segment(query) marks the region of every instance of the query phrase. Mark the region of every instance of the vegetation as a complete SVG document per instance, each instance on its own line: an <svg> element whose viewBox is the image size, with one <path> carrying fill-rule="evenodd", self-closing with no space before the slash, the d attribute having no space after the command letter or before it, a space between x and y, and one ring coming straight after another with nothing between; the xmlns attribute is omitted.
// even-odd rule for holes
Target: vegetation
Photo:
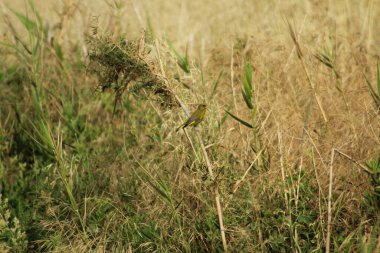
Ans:
<svg viewBox="0 0 380 253"><path fill-rule="evenodd" d="M255 2L239 0L214 2L202 1L81 1L69 0L43 6L32 1L5 1L0 3L4 21L0 25L0 143L0 252L358 252L379 252L380 248L380 81L379 63L380 37L374 25L380 21L374 1L362 1L314 3L309 1ZM178 127L200 103L207 103L206 117L199 126L176 132Z"/></svg>

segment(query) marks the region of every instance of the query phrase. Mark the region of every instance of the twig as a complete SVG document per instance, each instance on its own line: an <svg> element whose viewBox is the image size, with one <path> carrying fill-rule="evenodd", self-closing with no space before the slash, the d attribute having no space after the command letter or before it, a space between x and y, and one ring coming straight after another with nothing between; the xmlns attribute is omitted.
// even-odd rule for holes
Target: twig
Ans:
<svg viewBox="0 0 380 253"><path fill-rule="evenodd" d="M214 188L215 199L217 207L218 217L220 229L222 240L224 252L227 252L227 246L225 234L225 230L223 222L223 215L221 206L220 201L220 197L219 192L217 187Z"/></svg>
<svg viewBox="0 0 380 253"><path fill-rule="evenodd" d="M196 157L198 161L200 161L198 157L197 153L193 144L189 136L188 135L188 134L185 128L183 128L183 130L191 146Z"/></svg>
<svg viewBox="0 0 380 253"><path fill-rule="evenodd" d="M225 208L227 208L234 195L234 194L239 188L241 184L244 180L248 173L256 162L261 154L264 150L265 149L261 149L257 154L255 159L254 160L247 169L241 178L242 179L237 180L234 185L230 196L225 206Z"/></svg>
<svg viewBox="0 0 380 253"><path fill-rule="evenodd" d="M331 231L331 227L332 207L331 209L332 203L332 194L333 174L333 165L335 153L336 152L354 163L364 170L366 172L372 175L374 173L361 164L354 159L343 152L337 149L333 148L331 151L330 169L329 176L329 183L328 204L328 215L327 228L326 243L325 248L326 246L326 251L324 252L329 253L330 251L330 243Z"/></svg>
<svg viewBox="0 0 380 253"><path fill-rule="evenodd" d="M374 173L372 172L365 167L365 166L361 164L351 157L341 151L337 149L334 149L337 153L341 155L354 163L364 170L366 173L367 171L367 173L372 175Z"/></svg>
<svg viewBox="0 0 380 253"><path fill-rule="evenodd" d="M221 206L220 201L220 196L218 188L216 183L216 185L214 188L215 200L217 208L218 217L220 229L222 240L224 251L225 252L227 252L227 246L225 234L225 230L223 222L223 215ZM196 132L197 137L203 153L204 159L205 159L209 174L211 178L212 181L213 179L213 173L212 166L202 140L198 132Z"/></svg>
<svg viewBox="0 0 380 253"><path fill-rule="evenodd" d="M313 92L313 94L316 100L321 113L323 117L325 123L327 123L328 122L327 117L323 108L319 97L316 91L315 85L311 79L310 75L305 63L304 58L298 39L293 27L292 26L289 22L290 21L286 20L290 33L292 39L295 45L297 53L298 58L301 62L301 64L307 78L309 84Z"/></svg>
<svg viewBox="0 0 380 253"><path fill-rule="evenodd" d="M284 195L286 210L287 216L289 216L290 217L289 222L290 220L289 232L292 236L293 224L293 222L291 216L291 211L289 206L288 193L286 190L287 185L286 182L284 160L282 149L282 134L278 122L277 125L277 131L279 150L279 158L280 162L281 174L282 178ZM294 240L293 236L290 237L291 241L291 245L293 249L294 248L294 252L297 252L297 249L295 248L294 247ZM295 231L296 233L296 228Z"/></svg>
<svg viewBox="0 0 380 253"><path fill-rule="evenodd" d="M331 208L332 202L332 193L333 175L333 166L335 151L334 147L331 151L330 169L329 174L329 184L328 203L328 217L327 226L326 245L326 251L324 252L329 253L330 251L330 244L331 226L331 222L332 212Z"/></svg>
<svg viewBox="0 0 380 253"><path fill-rule="evenodd" d="M319 178L319 176L315 164L314 157L313 159L313 166L316 180L318 187L318 203L320 215L319 214L319 219L321 227L323 227L323 217L324 217L322 209L321 200L321 195L324 200L325 198L324 193L323 193ZM305 132L309 138L309 142L313 145L316 151L322 162L323 167L327 170L328 169L320 152L312 137L311 137L309 133L305 128ZM325 234L324 236L325 231L323 229L322 232L322 238L325 238Z"/></svg>
<svg viewBox="0 0 380 253"><path fill-rule="evenodd" d="M202 140L198 132L196 132L196 134L202 150L204 158L205 159L209 174L211 178L212 181L214 178L212 167L212 165L211 164L205 148Z"/></svg>
<svg viewBox="0 0 380 253"><path fill-rule="evenodd" d="M161 73L162 76L165 77L166 80L166 75L164 70L163 65L160 54L159 43L159 42L156 38L155 43L155 48L157 52L157 55L160 69ZM180 99L179 101L177 97L176 97L179 102L180 102Z"/></svg>
<svg viewBox="0 0 380 253"><path fill-rule="evenodd" d="M255 159L254 160L247 169L240 180L236 181L236 183L235 183L233 188L232 193L233 194L237 191L240 186L240 185L244 180L248 173L256 162L260 156L261 154L264 150L265 149L261 149L257 154Z"/></svg>
<svg viewBox="0 0 380 253"><path fill-rule="evenodd" d="M284 191L285 204L288 212L290 213L289 207L288 204L288 198L287 193L285 190L286 182L284 166L284 163L282 149L282 135L278 124L277 136L278 134L279 152L279 156L281 172L282 179L283 183Z"/></svg>
<svg viewBox="0 0 380 253"><path fill-rule="evenodd" d="M232 45L231 52L230 70L230 79L232 95L234 104L234 108L236 112L236 114L239 118L239 114L238 112L236 98L235 94L234 79L234 45ZM242 135L241 126L239 123L239 131L240 135Z"/></svg>

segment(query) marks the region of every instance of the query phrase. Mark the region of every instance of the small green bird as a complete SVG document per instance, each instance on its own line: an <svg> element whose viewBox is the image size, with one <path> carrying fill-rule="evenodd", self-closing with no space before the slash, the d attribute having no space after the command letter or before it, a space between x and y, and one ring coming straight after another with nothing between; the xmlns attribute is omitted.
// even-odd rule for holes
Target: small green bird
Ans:
<svg viewBox="0 0 380 253"><path fill-rule="evenodd" d="M188 119L188 120L176 129L177 132L180 129L186 128L188 126L192 126L194 127L198 125L204 118L206 112L207 106L204 104L200 104L198 107Z"/></svg>

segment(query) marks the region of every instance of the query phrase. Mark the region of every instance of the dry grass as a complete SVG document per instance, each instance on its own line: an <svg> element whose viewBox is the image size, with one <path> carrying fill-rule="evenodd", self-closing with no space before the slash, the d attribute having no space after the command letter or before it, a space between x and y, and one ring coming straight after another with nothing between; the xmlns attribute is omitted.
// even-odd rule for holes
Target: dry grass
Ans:
<svg viewBox="0 0 380 253"><path fill-rule="evenodd" d="M380 1L252 1L81 1L69 0L35 4L44 21L50 24L49 35L62 49L64 60L60 60L55 46L44 45L40 52L41 68L33 68L35 61L24 65L17 60L15 51L3 45L0 49L9 60L0 64L3 73L14 64L27 71L42 89L44 116L54 135L62 122L63 142L67 142L62 155L67 167L67 178L61 181L53 175L47 175L53 182L36 197L46 200L46 216L35 222L41 234L28 236L30 251L34 247L60 252L148 251L165 252L215 252L223 250L213 189L219 189L228 249L232 252L364 251L371 246L379 248L379 241L371 242L371 236L377 236L379 209L369 199L376 199L376 174L371 176L359 166L378 159L380 154L380 117L365 80L376 84L376 65L380 55L380 35L374 26L380 22ZM184 134L175 134L175 129L185 116L178 106L161 108L155 97L146 90L133 94L126 89L116 96L121 99L117 113L113 116L115 102L113 93L94 94L99 82L122 82L129 77L113 73L113 66L109 65L106 74L117 78L100 78L79 67L92 61L86 54L96 51L98 56L106 49L128 47L129 42L135 46L132 54L144 68L144 74L157 81L172 98L189 105L206 102L209 108L206 119L198 130L205 147L197 142L195 129L188 132L195 146L196 157ZM44 167L46 160L30 166L28 158L18 162L20 155L12 149L18 132L12 128L18 121L12 105L18 105L24 127L31 126L25 118L39 114L30 108L34 96L30 85L15 91L9 84L16 81L10 79L1 98L13 96L8 102L1 101L0 131L7 144L3 147L2 168L9 181L18 174L8 168L26 162L31 168ZM23 1L5 0L0 6L7 22L0 23L1 42L17 45L12 26L24 41L30 41L27 33L11 9L33 18L29 5ZM247 61L253 65L252 99L254 110L248 108L241 94L241 78ZM65 195L47 194L48 189L61 189L63 181L71 185L65 191L74 193L85 228L81 228L72 211L73 206ZM178 63L173 48L183 56L187 50L191 73L184 73ZM254 129L247 128L227 115L225 109L252 125ZM148 30L149 37L144 44L143 55L138 46L144 29ZM105 40L88 43L94 27ZM331 162L331 153L335 148L351 158L336 155ZM207 166L213 166L215 178L207 177ZM24 153L37 156L44 151ZM4 197L8 187L0 186ZM209 157L211 165L207 165L204 159ZM72 134L70 126L78 129Z"/></svg>

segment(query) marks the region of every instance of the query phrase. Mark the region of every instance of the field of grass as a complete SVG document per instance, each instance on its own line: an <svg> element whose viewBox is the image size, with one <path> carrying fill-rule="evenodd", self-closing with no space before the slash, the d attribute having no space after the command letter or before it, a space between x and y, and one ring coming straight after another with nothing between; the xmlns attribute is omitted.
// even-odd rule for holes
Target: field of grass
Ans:
<svg viewBox="0 0 380 253"><path fill-rule="evenodd" d="M70 0L52 1L2 0L0 4L0 192L0 252L354 252L380 252L380 32L380 0L290 1L207 0L175 1ZM177 128L201 102L208 106L205 119L198 127L176 132Z"/></svg>

